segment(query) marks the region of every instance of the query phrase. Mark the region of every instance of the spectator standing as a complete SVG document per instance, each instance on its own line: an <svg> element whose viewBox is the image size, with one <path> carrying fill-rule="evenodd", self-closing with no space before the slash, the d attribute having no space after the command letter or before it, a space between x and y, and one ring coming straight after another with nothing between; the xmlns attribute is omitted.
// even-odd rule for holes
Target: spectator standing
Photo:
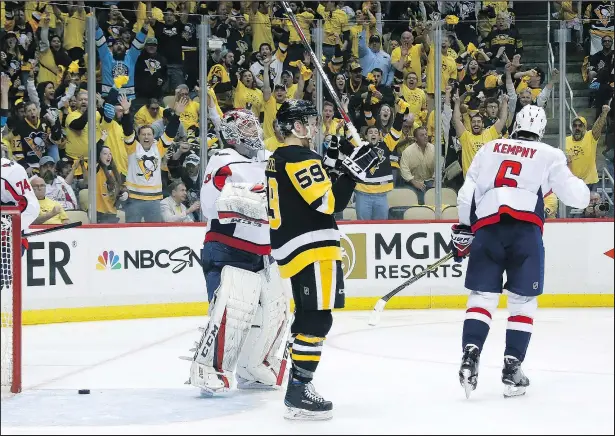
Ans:
<svg viewBox="0 0 615 436"><path fill-rule="evenodd" d="M590 56L601 50L601 41L604 36L610 35L612 36L615 30L615 14L613 1L606 0L608 1L586 2L584 3L588 3L585 10L584 17L585 27L589 29L590 43Z"/></svg>
<svg viewBox="0 0 615 436"><path fill-rule="evenodd" d="M615 65L615 53L613 49L613 34L602 37L602 50L597 52L590 57L589 76L590 80L597 83L598 92L596 93L595 104L597 108L601 108L605 104L613 97L613 91L611 84L615 79L613 72Z"/></svg>
<svg viewBox="0 0 615 436"><path fill-rule="evenodd" d="M606 123L608 114L611 106L603 105L601 114L592 126L591 132L587 132L587 120L583 117L578 117L574 119L572 124L573 134L566 138L566 153L571 172L587 184L591 191L595 191L599 180L597 170L596 162L597 144Z"/></svg>
<svg viewBox="0 0 615 436"><path fill-rule="evenodd" d="M466 130L461 117L460 106L460 99L457 92L453 97L454 102L453 117L454 126L461 145L462 153L462 163L463 175L465 176L475 155L482 146L486 143L501 137L500 133L505 125L508 114L508 96L503 96L500 105L500 111L498 119L490 128L484 130L484 124L482 116L478 113L473 114L470 121L471 125L471 131Z"/></svg>
<svg viewBox="0 0 615 436"><path fill-rule="evenodd" d="M162 120L164 111L160 105L159 99L152 98L143 106L135 113L134 118L135 127L137 128L144 125L150 125L154 124L157 120ZM135 102L139 101L135 98Z"/></svg>
<svg viewBox="0 0 615 436"><path fill-rule="evenodd" d="M287 99L285 86L281 85L275 85L273 92L268 81L265 81L263 86L264 112L264 125L263 127L265 139L269 138L274 135L273 123L276 117L279 108ZM268 58L263 61L264 67L264 76L268 78L269 68L272 62L272 58Z"/></svg>
<svg viewBox="0 0 615 436"><path fill-rule="evenodd" d="M348 18L345 12L340 9L337 9L335 1L326 1L320 3L316 11L323 20L323 37L322 52L325 59L325 64L329 62L334 57L337 43L337 37L348 42L350 32L348 28Z"/></svg>
<svg viewBox="0 0 615 436"><path fill-rule="evenodd" d="M458 75L457 69L456 56L452 56L452 53L449 52L450 45L450 41L448 37L442 39L441 54L442 54L441 77L441 89L444 90L448 85L450 79L457 79ZM425 91L428 95L428 111L430 112L434 109L435 77L435 49L432 43L429 50L426 71L426 87Z"/></svg>
<svg viewBox="0 0 615 436"><path fill-rule="evenodd" d="M47 225L56 224L67 224L69 219L61 204L56 201L46 198L46 192L47 186L44 180L41 177L35 176L30 179L30 184L39 202L40 208L39 216L34 220L33 224L43 224Z"/></svg>
<svg viewBox="0 0 615 436"><path fill-rule="evenodd" d="M174 182L170 185L171 195L160 201L160 209L163 222L171 222L175 223L184 222L194 222L192 214L200 209L200 201L193 203L190 207L186 207L184 203L187 198L187 192L185 184L179 180L178 182Z"/></svg>
<svg viewBox="0 0 615 436"><path fill-rule="evenodd" d="M421 63L421 58L428 55L430 49L428 45L422 44L414 44L414 37L411 31L406 31L401 34L401 45L395 48L391 53L391 61L393 68L404 73L406 75L412 72L418 77L421 77L422 66Z"/></svg>
<svg viewBox="0 0 615 436"><path fill-rule="evenodd" d="M170 120L162 137L155 141L152 126L141 126L138 131L138 141L133 126L133 119L129 114L131 102L122 96L119 101L124 113L122 120L122 126L124 133L128 157L128 173L126 184L128 189L129 197L126 207L126 222L141 222L142 218L146 222L161 222L159 199L163 199L162 192L162 177L161 170L162 160L167 148L171 145L179 127L179 117L176 113L182 113L189 101L186 97L175 104L175 115L171 116Z"/></svg>
<svg viewBox="0 0 615 436"><path fill-rule="evenodd" d="M120 220L117 215L117 206L118 201L126 201L128 198L128 193L122 185L122 177L113 160L111 149L103 144L106 138L106 131L103 130L101 138L97 145L98 151L97 155L98 157L96 175L96 201L97 223L116 223Z"/></svg>
<svg viewBox="0 0 615 436"><path fill-rule="evenodd" d="M252 1L248 10L249 16L249 22L252 29L252 50L255 52L259 51L262 44L268 44L270 48L274 46L274 42L271 27L271 2L263 1Z"/></svg>
<svg viewBox="0 0 615 436"><path fill-rule="evenodd" d="M365 41L366 35L365 31L359 35L359 59L363 72L369 73L376 69L380 70L382 75L382 84L388 87L392 85L394 74L394 69L391 64L391 56L381 49L381 39L379 35L372 35L369 39L369 49Z"/></svg>
<svg viewBox="0 0 615 436"><path fill-rule="evenodd" d="M66 182L64 178L56 174L56 163L51 156L44 156L39 163L39 176L45 181L46 187L46 197L57 202L62 206L64 210L78 210L79 208L78 199L70 185Z"/></svg>
<svg viewBox="0 0 615 436"><path fill-rule="evenodd" d="M488 35L485 39L485 49L487 50L493 65L502 67L517 54L522 55L523 49L523 45L522 40L517 29L510 27L509 15L508 12L502 12L497 16L495 27Z"/></svg>
<svg viewBox="0 0 615 436"><path fill-rule="evenodd" d="M75 5L73 1L68 1L68 16L65 20L63 39L63 47L67 52L72 61L77 61L83 58L85 51L84 43L86 27L86 18L85 5L83 0L79 0Z"/></svg>
<svg viewBox="0 0 615 436"><path fill-rule="evenodd" d="M146 38L145 43L144 50L138 58L135 68L135 74L136 102L132 105L137 109L141 108L147 101L154 98L160 100L162 93L162 88L168 74L167 69L167 59L158 52L158 40L155 38Z"/></svg>
<svg viewBox="0 0 615 436"><path fill-rule="evenodd" d="M239 73L239 79L235 90L234 101L234 108L244 108L250 110L258 117L263 110L264 104L263 92L256 87L256 82L253 73L249 70L244 70Z"/></svg>
<svg viewBox="0 0 615 436"><path fill-rule="evenodd" d="M434 187L435 169L435 146L428 141L427 129L422 126L415 129L414 134L415 142L405 148L401 155L400 168L401 175L407 186L417 194L418 200L420 205L424 205L424 199L426 190Z"/></svg>
<svg viewBox="0 0 615 436"><path fill-rule="evenodd" d="M414 115L415 119L422 125L426 123L427 113L427 100L425 92L418 87L419 76L413 71L408 73L404 82L401 86L401 94L410 107L410 113Z"/></svg>
<svg viewBox="0 0 615 436"><path fill-rule="evenodd" d="M181 49L184 41L182 37L183 25L176 17L175 10L168 7L164 13L164 24L157 21L154 25L155 36L159 44L158 49L160 53L167 61L167 80L166 89L170 91L175 89L180 85L185 83L185 78L183 68L182 50Z"/></svg>
<svg viewBox="0 0 615 436"><path fill-rule="evenodd" d="M127 83L122 86L122 90L130 100L135 99L135 66L143 48L149 26L150 25L146 22L133 41L128 52L124 43L121 39L110 40L111 46L111 50L107 45L107 41L101 28L97 27L95 36L97 49L101 64L102 84L102 95L106 96L115 85L115 79L121 76L126 76L128 79Z"/></svg>
<svg viewBox="0 0 615 436"><path fill-rule="evenodd" d="M65 131L67 139L65 151L67 156L73 160L77 160L82 159L87 162L88 158L88 132L90 127L88 124L88 94L86 90L81 90L77 96L78 105L76 110L70 113L66 118L65 123L66 127ZM97 123L94 127L97 131L97 140L100 139L100 125L101 115L97 111L96 116ZM84 175L79 167L75 172L75 176Z"/></svg>

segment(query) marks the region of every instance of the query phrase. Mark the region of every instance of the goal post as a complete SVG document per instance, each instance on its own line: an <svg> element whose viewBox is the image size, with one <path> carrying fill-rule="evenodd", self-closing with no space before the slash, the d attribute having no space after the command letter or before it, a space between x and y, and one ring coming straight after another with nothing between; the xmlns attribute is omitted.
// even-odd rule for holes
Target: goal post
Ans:
<svg viewBox="0 0 615 436"><path fill-rule="evenodd" d="M0 301L1 323L1 386L2 392L21 393L21 348L22 342L21 338L22 290L21 257L21 213L18 207L0 207L1 229L0 246L1 250L0 267Z"/></svg>

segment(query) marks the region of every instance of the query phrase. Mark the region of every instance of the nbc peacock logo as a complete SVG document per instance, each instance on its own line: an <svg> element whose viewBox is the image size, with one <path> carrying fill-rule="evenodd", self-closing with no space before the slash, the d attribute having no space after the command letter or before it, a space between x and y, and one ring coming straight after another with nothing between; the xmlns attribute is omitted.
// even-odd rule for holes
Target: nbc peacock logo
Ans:
<svg viewBox="0 0 615 436"><path fill-rule="evenodd" d="M96 266L96 270L118 270L123 267L119 261L119 255L112 251L103 251L103 253L98 256L98 260Z"/></svg>

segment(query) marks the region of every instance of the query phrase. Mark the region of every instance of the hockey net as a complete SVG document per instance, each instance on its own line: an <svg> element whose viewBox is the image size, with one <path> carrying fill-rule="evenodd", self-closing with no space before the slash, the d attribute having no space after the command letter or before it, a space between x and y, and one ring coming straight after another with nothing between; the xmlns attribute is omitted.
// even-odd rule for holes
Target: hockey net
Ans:
<svg viewBox="0 0 615 436"><path fill-rule="evenodd" d="M4 207L0 208L1 229L0 246L1 250L0 267L0 288L1 342L0 346L1 358L1 383L2 393L8 392L17 393L21 391L21 249L21 232L20 213L17 208Z"/></svg>

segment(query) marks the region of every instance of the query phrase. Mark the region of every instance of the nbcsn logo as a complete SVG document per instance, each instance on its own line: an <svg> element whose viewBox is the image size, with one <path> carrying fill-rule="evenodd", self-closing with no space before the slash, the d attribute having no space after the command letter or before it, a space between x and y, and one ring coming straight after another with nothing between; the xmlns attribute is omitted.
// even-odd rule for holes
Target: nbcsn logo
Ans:
<svg viewBox="0 0 615 436"><path fill-rule="evenodd" d="M96 265L96 270L118 270L123 267L119 261L119 255L111 251L103 251L103 253L98 256L98 261Z"/></svg>

